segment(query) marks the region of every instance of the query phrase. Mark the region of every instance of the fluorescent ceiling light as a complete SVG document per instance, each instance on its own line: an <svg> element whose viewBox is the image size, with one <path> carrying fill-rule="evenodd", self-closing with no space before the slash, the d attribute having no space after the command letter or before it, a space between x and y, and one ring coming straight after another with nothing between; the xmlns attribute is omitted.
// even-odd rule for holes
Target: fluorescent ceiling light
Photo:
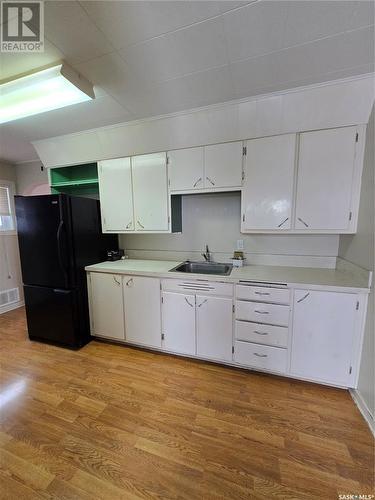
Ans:
<svg viewBox="0 0 375 500"><path fill-rule="evenodd" d="M0 124L18 119L90 100L95 98L92 84L63 63L59 65L0 84Z"/></svg>

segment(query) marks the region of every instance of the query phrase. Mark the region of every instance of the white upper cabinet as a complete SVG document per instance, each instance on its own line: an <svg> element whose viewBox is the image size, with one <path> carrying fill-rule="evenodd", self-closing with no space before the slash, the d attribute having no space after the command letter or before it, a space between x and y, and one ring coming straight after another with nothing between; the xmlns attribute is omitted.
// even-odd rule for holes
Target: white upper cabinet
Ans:
<svg viewBox="0 0 375 500"><path fill-rule="evenodd" d="M123 305L122 276L113 274L99 273L89 273L89 279L88 284L90 300L89 301L91 324L91 331L92 335L114 339L125 340Z"/></svg>
<svg viewBox="0 0 375 500"><path fill-rule="evenodd" d="M168 152L169 182L169 187L171 192L192 191L198 191L203 192L207 191L240 189L242 184L243 154L243 146L241 141L194 148L177 150Z"/></svg>
<svg viewBox="0 0 375 500"><path fill-rule="evenodd" d="M242 195L242 231L269 230L286 230L292 228L292 214L294 179L296 140L296 134L282 135L257 139L247 141L247 150L245 168L245 177Z"/></svg>
<svg viewBox="0 0 375 500"><path fill-rule="evenodd" d="M182 191L187 190L202 189L204 185L204 147L198 147L196 148L182 149L168 152L169 187L171 191Z"/></svg>
<svg viewBox="0 0 375 500"><path fill-rule="evenodd" d="M232 323L233 319L232 312L232 298L211 297L200 295L196 295L196 302L197 338L197 355L202 357L228 361L232 361L232 332L233 328Z"/></svg>
<svg viewBox="0 0 375 500"><path fill-rule="evenodd" d="M115 232L134 231L133 204L131 167L130 158L122 158L118 159L106 160L99 162L98 167L99 184L102 224L103 232Z"/></svg>
<svg viewBox="0 0 375 500"><path fill-rule="evenodd" d="M135 227L137 231L149 231L153 232L164 231L168 231L169 227L169 204L168 197L167 176L166 153L151 154L136 156L131 158L132 168L134 207L134 215Z"/></svg>
<svg viewBox="0 0 375 500"><path fill-rule="evenodd" d="M243 162L243 143L241 142L235 142L219 144L204 147L204 187L208 189L241 187L242 182Z"/></svg>
<svg viewBox="0 0 375 500"><path fill-rule="evenodd" d="M320 291L296 290L294 300L293 327L291 358L291 374L300 377L332 384L351 386L352 370L351 366L358 352L354 342L359 342L360 334L356 325L358 316L357 303L357 295L353 294Z"/></svg>
<svg viewBox="0 0 375 500"><path fill-rule="evenodd" d="M158 278L134 276L123 276L123 282L124 304L125 328L126 341L153 347L161 347L161 322L160 299L160 281Z"/></svg>
<svg viewBox="0 0 375 500"><path fill-rule="evenodd" d="M349 230L353 223L352 218L357 216L357 208L352 206L353 197L359 199L359 185L356 181L355 175L357 136L357 127L342 128L302 133L300 135L295 224L296 229L344 232Z"/></svg>

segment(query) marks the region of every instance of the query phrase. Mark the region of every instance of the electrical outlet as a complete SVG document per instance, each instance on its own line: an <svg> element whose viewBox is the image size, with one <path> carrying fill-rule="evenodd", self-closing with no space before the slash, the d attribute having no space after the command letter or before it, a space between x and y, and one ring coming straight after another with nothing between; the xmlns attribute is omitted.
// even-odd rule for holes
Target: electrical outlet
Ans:
<svg viewBox="0 0 375 500"><path fill-rule="evenodd" d="M241 238L240 240L237 240L237 250L244 250L244 242Z"/></svg>

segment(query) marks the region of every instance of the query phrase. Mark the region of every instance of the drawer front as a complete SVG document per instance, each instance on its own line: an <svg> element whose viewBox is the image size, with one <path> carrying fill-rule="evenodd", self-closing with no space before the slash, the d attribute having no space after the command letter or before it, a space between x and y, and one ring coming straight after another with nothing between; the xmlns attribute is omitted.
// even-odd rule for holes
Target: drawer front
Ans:
<svg viewBox="0 0 375 500"><path fill-rule="evenodd" d="M235 339L238 340L257 343L279 347L286 348L288 344L288 328L284 327L267 325L256 323L240 321L235 321Z"/></svg>
<svg viewBox="0 0 375 500"><path fill-rule="evenodd" d="M260 287L241 285L236 285L236 298L239 299L256 301L276 303L277 304L290 304L290 289L280 289L274 288Z"/></svg>
<svg viewBox="0 0 375 500"><path fill-rule="evenodd" d="M283 305L278 305L272 304L240 301L236 300L236 319L253 322L270 324L282 326L288 326L289 322L289 306Z"/></svg>
<svg viewBox="0 0 375 500"><path fill-rule="evenodd" d="M286 373L287 369L287 359L288 351L284 349L239 341L235 341L234 360L239 364L277 372Z"/></svg>
<svg viewBox="0 0 375 500"><path fill-rule="evenodd" d="M161 281L162 285L162 290L167 291L189 293L204 293L204 295L217 295L228 296L232 297L233 293L233 284L210 281L178 280L169 279L165 279Z"/></svg>

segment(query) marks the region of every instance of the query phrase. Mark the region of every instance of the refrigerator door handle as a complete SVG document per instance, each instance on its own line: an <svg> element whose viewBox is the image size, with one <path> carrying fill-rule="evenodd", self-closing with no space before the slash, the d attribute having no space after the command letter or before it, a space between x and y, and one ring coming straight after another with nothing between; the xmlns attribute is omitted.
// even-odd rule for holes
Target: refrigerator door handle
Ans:
<svg viewBox="0 0 375 500"><path fill-rule="evenodd" d="M64 221L60 219L59 225L57 231L57 243L58 257L60 268L63 270L66 284L68 283L68 272L66 266L64 266L64 263L62 255L63 255L61 243L61 236L64 226Z"/></svg>

